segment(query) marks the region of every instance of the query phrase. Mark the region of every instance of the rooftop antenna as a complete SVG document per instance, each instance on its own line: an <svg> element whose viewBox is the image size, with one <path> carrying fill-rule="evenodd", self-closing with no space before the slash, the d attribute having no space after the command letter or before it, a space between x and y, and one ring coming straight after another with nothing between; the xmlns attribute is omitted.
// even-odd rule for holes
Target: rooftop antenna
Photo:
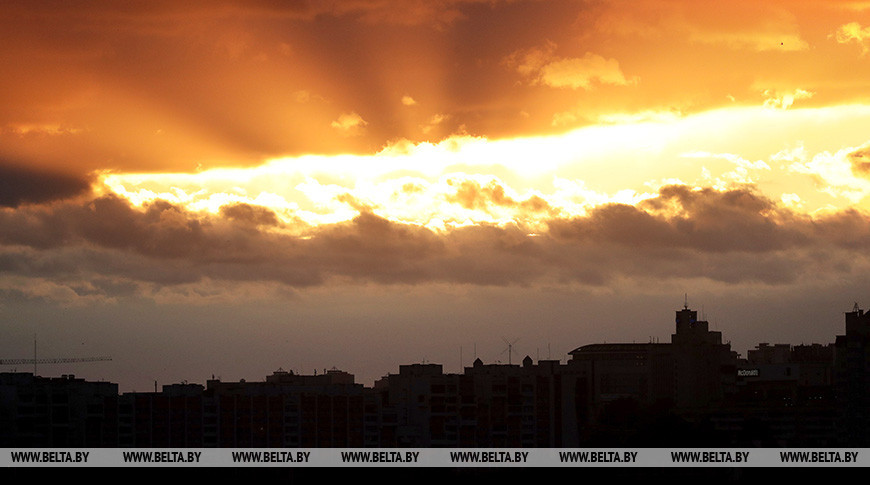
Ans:
<svg viewBox="0 0 870 485"><path fill-rule="evenodd" d="M853 312L857 312L859 311L859 307L858 302L855 302L853 308Z"/></svg>
<svg viewBox="0 0 870 485"><path fill-rule="evenodd" d="M516 339L512 342L508 342L507 338L502 337L502 339L507 345L507 349L505 349L509 354L509 365L512 365L512 348L515 343L520 339L518 338ZM503 349L502 354L505 352Z"/></svg>
<svg viewBox="0 0 870 485"><path fill-rule="evenodd" d="M685 293L684 308L685 309L687 310L688 308L688 302L687 293Z"/></svg>

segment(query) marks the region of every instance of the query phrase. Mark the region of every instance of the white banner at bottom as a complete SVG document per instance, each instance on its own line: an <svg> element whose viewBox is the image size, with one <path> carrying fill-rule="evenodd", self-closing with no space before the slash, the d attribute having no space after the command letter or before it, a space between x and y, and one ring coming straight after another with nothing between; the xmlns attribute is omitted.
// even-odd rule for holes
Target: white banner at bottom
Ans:
<svg viewBox="0 0 870 485"><path fill-rule="evenodd" d="M490 449L468 448L389 448L369 449L307 448L214 449L190 448L6 448L0 450L0 466L7 467L261 467L564 467L799 467L870 467L870 449L862 448L734 448L722 449L672 448L506 448Z"/></svg>

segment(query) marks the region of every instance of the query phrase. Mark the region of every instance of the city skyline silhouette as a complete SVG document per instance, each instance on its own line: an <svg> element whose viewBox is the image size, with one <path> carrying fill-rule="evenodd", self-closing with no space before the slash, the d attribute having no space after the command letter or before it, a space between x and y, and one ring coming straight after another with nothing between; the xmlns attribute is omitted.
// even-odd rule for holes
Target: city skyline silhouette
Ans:
<svg viewBox="0 0 870 485"><path fill-rule="evenodd" d="M478 357L460 373L447 373L439 363L406 364L369 386L356 383L353 374L334 368L306 375L278 369L261 381L224 381L214 376L203 384L183 382L159 386L155 380L153 392L118 393L118 383L88 381L71 375L48 379L29 373L0 373L0 397L3 404L2 441L3 446L173 447L350 447L491 447L666 446L837 447L866 445L867 411L870 407L867 366L870 355L870 316L856 305L845 315L843 332L833 343L796 345L760 343L743 358L686 303L676 314L674 332L667 343L590 343L573 349L569 361L523 358L521 364L485 363Z"/></svg>

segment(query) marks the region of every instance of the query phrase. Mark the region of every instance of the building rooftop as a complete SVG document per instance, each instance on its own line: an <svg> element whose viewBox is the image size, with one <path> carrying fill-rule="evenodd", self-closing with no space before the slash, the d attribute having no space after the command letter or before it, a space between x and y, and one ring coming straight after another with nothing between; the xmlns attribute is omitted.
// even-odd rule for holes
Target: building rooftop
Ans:
<svg viewBox="0 0 870 485"><path fill-rule="evenodd" d="M581 353L598 352L631 352L646 351L659 348L665 348L671 345L670 343L603 343L601 344L590 344L579 347L569 352L570 355Z"/></svg>

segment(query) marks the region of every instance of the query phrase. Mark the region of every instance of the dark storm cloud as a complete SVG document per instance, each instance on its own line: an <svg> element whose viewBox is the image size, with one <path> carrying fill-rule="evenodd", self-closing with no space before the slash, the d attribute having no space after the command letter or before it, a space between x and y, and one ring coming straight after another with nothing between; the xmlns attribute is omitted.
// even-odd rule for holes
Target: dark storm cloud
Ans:
<svg viewBox="0 0 870 485"><path fill-rule="evenodd" d="M661 189L658 197L644 201L638 207L621 204L610 204L594 209L589 216L566 220L555 220L550 223L551 232L558 238L614 243L640 248L686 248L710 252L744 251L757 252L781 250L808 243L808 223L785 210L777 208L772 201L747 189L740 189L721 192L712 189L694 190L685 186L668 186ZM655 215L675 207L679 212L675 216Z"/></svg>
<svg viewBox="0 0 870 485"><path fill-rule="evenodd" d="M249 204L239 203L241 204L226 205L221 207L220 214L229 219L250 224L257 226L261 225L272 226L278 225L278 220L276 214L269 209L259 206L254 206Z"/></svg>
<svg viewBox="0 0 870 485"><path fill-rule="evenodd" d="M66 281L77 294L130 294L137 281L160 286L195 283L204 279L229 282L277 282L293 287L323 286L336 278L362 282L414 284L441 282L481 285L529 285L542 281L605 285L623 277L657 280L700 277L731 284L754 282L777 285L795 282L801 278L850 273L870 247L870 225L866 214L850 210L811 220L799 217L749 189L722 191L671 186L637 207L615 204L598 207L583 217L549 220L549 230L533 236L521 226L472 225L438 233L421 226L392 222L365 209L351 221L306 229L301 237L282 232L288 228L267 208L241 204L225 206L218 215L194 214L165 201L154 202L139 210L118 197L100 197L83 204L68 202L46 207L30 206L0 211L0 270L7 274ZM74 283L79 280L103 282Z"/></svg>
<svg viewBox="0 0 870 485"><path fill-rule="evenodd" d="M0 207L17 207L22 204L33 203L41 203L73 197L87 192L90 188L90 182L87 178L27 168L11 164L4 160L0 160Z"/></svg>
<svg viewBox="0 0 870 485"><path fill-rule="evenodd" d="M854 209L848 209L829 215L813 222L812 231L813 236L830 242L835 245L849 250L862 250L870 248L870 219L867 214Z"/></svg>

